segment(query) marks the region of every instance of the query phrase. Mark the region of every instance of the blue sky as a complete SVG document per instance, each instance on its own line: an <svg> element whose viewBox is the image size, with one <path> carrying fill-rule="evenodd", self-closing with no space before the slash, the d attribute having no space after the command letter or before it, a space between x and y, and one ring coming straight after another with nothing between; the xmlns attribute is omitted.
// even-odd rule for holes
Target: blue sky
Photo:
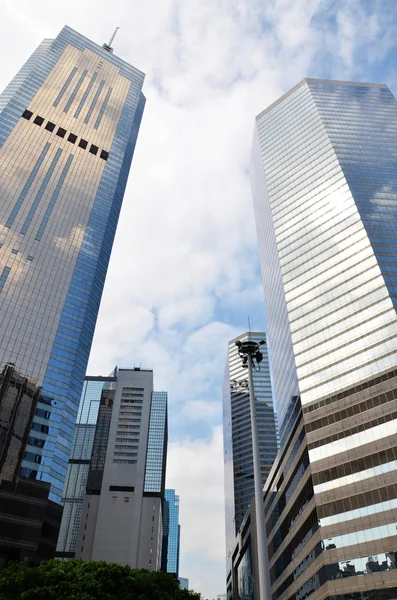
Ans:
<svg viewBox="0 0 397 600"><path fill-rule="evenodd" d="M221 389L227 340L246 329L249 314L253 330L265 327L265 320L249 179L250 149L255 115L305 76L386 83L397 93L397 8L394 0L227 0L112 0L0 0L3 57L0 70L0 87L4 87L43 37L54 37L65 23L101 44L108 40L116 25L121 27L114 45L116 53L148 74L144 87L147 103L110 265L89 366L89 374L108 374L115 364L126 367L137 365L154 369L156 390L168 390L170 406L170 441L167 484L180 494L182 535L181 546L181 575L189 578L191 586L211 599L224 590L223 458L221 423Z"/></svg>

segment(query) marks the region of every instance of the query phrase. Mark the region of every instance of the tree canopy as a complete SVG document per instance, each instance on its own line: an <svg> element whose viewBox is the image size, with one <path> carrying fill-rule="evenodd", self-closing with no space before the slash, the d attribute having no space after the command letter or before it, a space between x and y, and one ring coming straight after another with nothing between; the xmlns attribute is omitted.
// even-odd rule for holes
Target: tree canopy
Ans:
<svg viewBox="0 0 397 600"><path fill-rule="evenodd" d="M28 567L21 563L12 563L0 572L0 600L184 600L201 600L200 594L190 591L180 589L179 585L172 575L162 572L152 572L142 569L134 569L130 567L103 561L93 561L71 560L64 562L55 559L46 561L35 567Z"/></svg>

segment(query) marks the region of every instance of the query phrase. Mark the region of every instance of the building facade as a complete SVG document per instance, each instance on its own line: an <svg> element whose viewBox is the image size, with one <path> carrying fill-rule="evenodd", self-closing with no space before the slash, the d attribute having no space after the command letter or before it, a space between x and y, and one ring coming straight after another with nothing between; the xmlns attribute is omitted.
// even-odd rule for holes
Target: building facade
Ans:
<svg viewBox="0 0 397 600"><path fill-rule="evenodd" d="M245 341L249 339L258 342L266 339L263 332L247 332L229 341L223 389L223 420L225 495L225 518L227 569L230 569L232 549L235 542L235 537L242 523L245 514L254 496L254 476L250 403L248 381L248 370L242 366L235 341ZM263 360L258 371L254 371L253 375L262 479L265 482L276 457L278 448L277 431L273 402L267 346L262 345Z"/></svg>
<svg viewBox="0 0 397 600"><path fill-rule="evenodd" d="M44 437L41 431L36 429L33 437L31 433L33 419L36 418L36 427L46 427L48 412L36 407L40 396L40 389L28 379L20 375L12 364L4 365L0 378L0 569L10 561L20 561L30 565L37 565L43 560L54 558L57 539L59 532L62 515L62 506L48 499L51 484L41 481L34 481L20 476L22 462L28 455L32 447L43 447Z"/></svg>
<svg viewBox="0 0 397 600"><path fill-rule="evenodd" d="M102 393L84 502L75 557L87 560L104 560L151 570L159 570L161 566L163 527L163 506L165 483L167 440L167 393L153 391L153 371L137 369L119 369L115 390Z"/></svg>
<svg viewBox="0 0 397 600"><path fill-rule="evenodd" d="M0 97L0 365L12 363L20 374L42 389L38 409L50 413L45 425L36 417L33 426L44 425L46 438L42 447L34 441L41 439L33 428L28 452L22 463L21 475L51 483L50 499L60 502L70 454L80 397L108 263L145 101L141 92L144 75L108 50L101 47L66 26L54 40L44 40Z"/></svg>
<svg viewBox="0 0 397 600"><path fill-rule="evenodd" d="M175 494L175 489L166 489L164 497L163 518L163 531L162 554L162 560L161 567L163 571L173 574L178 581L179 579L180 536L179 511L179 496Z"/></svg>
<svg viewBox="0 0 397 600"><path fill-rule="evenodd" d="M57 546L57 558L74 558L82 514L83 503L85 497L94 441L101 401L113 391L113 396L116 381L116 377L97 377L87 376L84 382L77 419L72 449L69 461L68 468L62 500L63 508L63 514Z"/></svg>
<svg viewBox="0 0 397 600"><path fill-rule="evenodd" d="M188 590L189 588L189 579L187 578L180 577L179 580L181 590L182 589L184 589Z"/></svg>
<svg viewBox="0 0 397 600"><path fill-rule="evenodd" d="M5 480L14 483L18 478L23 460L28 446L32 446L33 438L29 437L35 413L39 418L46 420L46 411L37 411L37 405L40 394L40 390L26 378L21 376L12 365L5 365L0 375L0 481ZM40 447L43 443L39 435L33 444Z"/></svg>
<svg viewBox="0 0 397 600"><path fill-rule="evenodd" d="M310 599L315 600L384 600L397 598L397 326L396 303L397 279L397 102L388 88L382 85L305 79L257 117L253 146L252 185L263 274L273 381L280 428L281 450L265 486L265 507L273 600Z"/></svg>

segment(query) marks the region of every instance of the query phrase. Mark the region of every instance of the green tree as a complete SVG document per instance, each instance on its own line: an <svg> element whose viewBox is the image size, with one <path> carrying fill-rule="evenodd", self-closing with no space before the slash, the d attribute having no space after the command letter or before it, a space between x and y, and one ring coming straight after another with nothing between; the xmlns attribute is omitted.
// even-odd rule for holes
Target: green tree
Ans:
<svg viewBox="0 0 397 600"><path fill-rule="evenodd" d="M137 569L103 561L91 561L71 560L64 562L55 559L43 562L38 567L28 567L21 563L14 563L0 571L0 600L201 600L200 594L180 589L179 585L170 574Z"/></svg>

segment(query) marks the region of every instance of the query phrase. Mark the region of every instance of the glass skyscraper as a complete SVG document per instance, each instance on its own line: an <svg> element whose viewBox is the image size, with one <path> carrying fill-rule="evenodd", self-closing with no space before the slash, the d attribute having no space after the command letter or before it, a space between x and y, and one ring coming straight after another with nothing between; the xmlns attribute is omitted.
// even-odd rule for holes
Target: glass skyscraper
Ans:
<svg viewBox="0 0 397 600"><path fill-rule="evenodd" d="M66 26L54 40L44 40L0 97L0 367L10 362L22 376L41 388L41 395L30 438L41 441L30 448L22 464L21 474L51 483L51 500L61 501L81 392L110 254L145 102L141 92L144 74L114 55L108 47L102 48Z"/></svg>
<svg viewBox="0 0 397 600"><path fill-rule="evenodd" d="M163 521L162 565L162 570L174 575L176 579L179 579L180 534L179 515L179 496L175 494L175 489L165 489L164 498Z"/></svg>
<svg viewBox="0 0 397 600"><path fill-rule="evenodd" d="M63 558L74 558L82 514L83 503L85 497L88 477L90 469L91 459L101 400L103 395L103 390L114 390L117 381L116 377L97 377L87 376L84 382L77 419L72 449L69 461L68 468L62 500L63 508L62 520L57 545L57 556Z"/></svg>
<svg viewBox="0 0 397 600"><path fill-rule="evenodd" d="M266 483L265 506L272 592L274 600L299 600L309 596L314 600L384 600L397 598L397 183L397 101L385 85L305 79L257 117L253 146L252 183L264 284L269 346L276 403L280 427L281 451Z"/></svg>
<svg viewBox="0 0 397 600"><path fill-rule="evenodd" d="M248 381L248 369L243 367L236 345L236 341L245 341L249 339L258 343L266 339L264 332L246 332L229 342L223 389L223 419L224 453L225 509L226 551L228 569L236 535L242 523L245 514L254 496L254 476L250 403ZM256 410L262 481L265 482L276 457L278 446L276 424L273 408L273 402L267 346L262 345L263 360L260 364L260 370L253 372L254 391L256 402Z"/></svg>

